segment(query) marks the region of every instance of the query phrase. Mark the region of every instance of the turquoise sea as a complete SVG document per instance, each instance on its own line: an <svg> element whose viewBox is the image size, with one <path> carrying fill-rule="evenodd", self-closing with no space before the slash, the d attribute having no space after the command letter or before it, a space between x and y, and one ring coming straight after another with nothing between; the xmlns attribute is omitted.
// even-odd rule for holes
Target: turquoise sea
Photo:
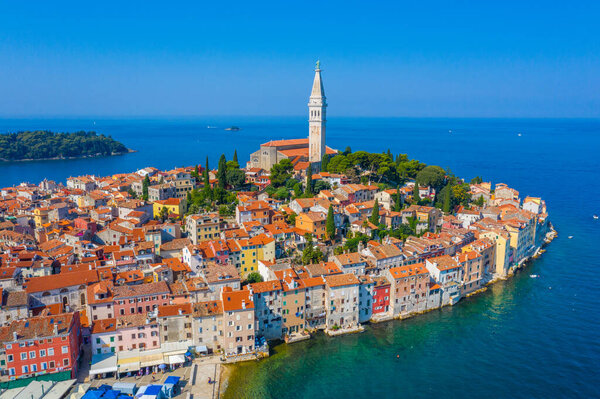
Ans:
<svg viewBox="0 0 600 399"><path fill-rule="evenodd" d="M407 320L369 326L363 334L332 338L318 336L310 341L274 347L272 358L239 366L234 370L225 397L230 398L427 398L436 396L448 398L527 398L600 397L600 250L600 220L594 220L591 215L600 214L600 120L528 119L432 119L332 118L328 122L328 145L342 150L349 144L353 150L386 151L389 147L393 153L405 153L424 162L451 168L457 175L469 178L479 175L493 183L506 182L524 195L543 196L560 236L549 247L545 254L512 279L495 285L482 295L464 300L457 305ZM278 118L236 118L150 119L0 119L0 132L34 129L47 129L60 131L93 130L110 135L138 152L122 156L81 160L0 164L0 188L25 180L37 183L45 177L63 181L69 176L87 173L103 175L131 171L147 166L162 168L203 163L207 155L213 167L222 151L230 158L236 148L242 162L263 142L273 139L307 136L307 120L302 117ZM232 125L243 127L240 132L229 132L222 129ZM528 274L539 274L541 278L531 279Z"/></svg>

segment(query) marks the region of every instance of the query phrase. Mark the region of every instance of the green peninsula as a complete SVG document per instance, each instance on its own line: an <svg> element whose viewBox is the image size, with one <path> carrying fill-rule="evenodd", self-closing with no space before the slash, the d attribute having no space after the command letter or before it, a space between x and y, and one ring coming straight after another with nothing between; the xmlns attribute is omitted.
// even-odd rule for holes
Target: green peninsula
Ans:
<svg viewBox="0 0 600 399"><path fill-rule="evenodd" d="M103 156L118 155L130 152L130 150L121 143L108 136L91 131L87 132L82 131L67 133L58 133L42 130L36 131L23 131L15 133L0 134L0 161L19 161L53 159L79 158Z"/></svg>

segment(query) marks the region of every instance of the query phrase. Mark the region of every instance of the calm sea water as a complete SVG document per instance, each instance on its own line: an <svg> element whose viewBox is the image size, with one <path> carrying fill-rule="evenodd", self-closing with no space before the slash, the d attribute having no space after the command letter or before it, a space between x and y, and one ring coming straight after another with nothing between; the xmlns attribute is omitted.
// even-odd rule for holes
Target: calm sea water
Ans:
<svg viewBox="0 0 600 399"><path fill-rule="evenodd" d="M541 196L546 200L559 236L548 248L546 254L513 279L495 285L482 295L464 300L458 305L411 319L370 326L363 334L333 338L319 336L306 342L276 347L271 358L237 367L230 380L226 398L423 398L439 395L447 398L478 397L516 398L599 397L600 371L600 255L596 247L600 242L600 221L591 217L600 213L600 120L434 119L370 119L332 118L328 122L328 145L343 150L348 144L355 150L384 151L390 148L393 153L406 153L425 162L451 168L456 174L469 178L478 175L493 182L506 182L525 195ZM102 175L135 170L147 166L166 168L204 162L207 155L213 167L223 151L230 159L235 148L242 162L262 142L272 139L306 136L307 126L304 118L201 118L169 120L91 120L0 120L0 132L26 129L93 130L110 135L139 152L122 156L85 160L0 164L0 187L23 181L38 182L45 177L63 181L69 176L90 173ZM240 125L243 130L236 132L223 131L229 125ZM542 275L537 279L530 279L530 273ZM220 127L207 130L207 125Z"/></svg>

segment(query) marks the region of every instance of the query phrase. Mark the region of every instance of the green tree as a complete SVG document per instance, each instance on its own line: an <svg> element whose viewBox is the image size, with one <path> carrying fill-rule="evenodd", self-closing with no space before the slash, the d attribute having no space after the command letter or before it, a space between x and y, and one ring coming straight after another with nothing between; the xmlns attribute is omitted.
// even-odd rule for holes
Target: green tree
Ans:
<svg viewBox="0 0 600 399"><path fill-rule="evenodd" d="M308 167L306 170L306 183L305 196L310 197L314 196L313 190L312 171L312 166L310 163Z"/></svg>
<svg viewBox="0 0 600 399"><path fill-rule="evenodd" d="M148 175L147 174L144 178L142 188L142 196L143 200L147 201L148 199L148 189L150 185L150 180Z"/></svg>
<svg viewBox="0 0 600 399"><path fill-rule="evenodd" d="M165 206L164 206L160 209L159 213L159 217L163 222L167 219L169 215L169 211L167 207Z"/></svg>
<svg viewBox="0 0 600 399"><path fill-rule="evenodd" d="M327 171L327 167L329 162L329 156L328 154L324 154L322 157L321 164L321 171Z"/></svg>
<svg viewBox="0 0 600 399"><path fill-rule="evenodd" d="M394 210L397 212L400 212L402 208L401 196L400 194L399 187L397 186L395 202L394 206Z"/></svg>
<svg viewBox="0 0 600 399"><path fill-rule="evenodd" d="M370 215L369 221L373 224L377 226L379 225L380 221L379 204L378 199L375 199L375 200L371 216Z"/></svg>
<svg viewBox="0 0 600 399"><path fill-rule="evenodd" d="M481 184L483 181L482 177L478 176L477 176L472 179L471 179L470 183L473 184Z"/></svg>
<svg viewBox="0 0 600 399"><path fill-rule="evenodd" d="M232 160L239 165L238 157L237 153L237 149L235 149L234 152L233 158Z"/></svg>
<svg viewBox="0 0 600 399"><path fill-rule="evenodd" d="M413 188L412 199L413 204L415 204L420 200L419 185L416 181Z"/></svg>
<svg viewBox="0 0 600 399"><path fill-rule="evenodd" d="M448 213L450 212L451 206L451 191L449 185L442 190L443 192L443 203L442 208L443 212Z"/></svg>
<svg viewBox="0 0 600 399"><path fill-rule="evenodd" d="M278 163L272 166L270 176L271 184L275 187L279 187L285 185L287 181L291 178L293 170L293 165L289 159L285 158Z"/></svg>
<svg viewBox="0 0 600 399"><path fill-rule="evenodd" d="M349 146L347 146L343 153L343 155L348 155L352 153L351 147Z"/></svg>
<svg viewBox="0 0 600 399"><path fill-rule="evenodd" d="M227 163L226 158L224 154L222 154L219 160L218 165L218 169L217 174L218 184L219 188L224 189L226 188L227 180L226 173Z"/></svg>
<svg viewBox="0 0 600 399"><path fill-rule="evenodd" d="M227 184L235 189L236 188L243 186L245 183L245 179L246 177L244 171L240 169L229 169L226 173L226 178Z"/></svg>
<svg viewBox="0 0 600 399"><path fill-rule="evenodd" d="M443 187L445 179L446 173L441 167L432 165L427 166L417 173L416 181L420 186L431 187L438 191Z"/></svg>
<svg viewBox="0 0 600 399"><path fill-rule="evenodd" d="M330 240L334 238L336 233L336 226L335 228L334 214L333 207L330 203L329 207L326 222L326 230L327 236Z"/></svg>
<svg viewBox="0 0 600 399"><path fill-rule="evenodd" d="M260 282L264 281L262 276L260 273L256 272L252 272L247 275L246 280L249 284Z"/></svg>
<svg viewBox="0 0 600 399"><path fill-rule="evenodd" d="M331 188L330 184L325 181L321 179L314 183L314 193L318 193L322 190L327 190L331 189Z"/></svg>
<svg viewBox="0 0 600 399"><path fill-rule="evenodd" d="M130 187L128 190L128 194L133 198L137 198L137 195L134 190Z"/></svg>

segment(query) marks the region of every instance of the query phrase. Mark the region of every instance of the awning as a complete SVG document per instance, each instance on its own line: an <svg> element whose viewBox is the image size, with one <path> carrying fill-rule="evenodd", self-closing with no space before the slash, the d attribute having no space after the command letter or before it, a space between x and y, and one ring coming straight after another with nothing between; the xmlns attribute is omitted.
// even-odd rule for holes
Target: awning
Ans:
<svg viewBox="0 0 600 399"><path fill-rule="evenodd" d="M171 355L173 356L169 356L169 363L170 365L184 363L185 361L185 359L183 355Z"/></svg>
<svg viewBox="0 0 600 399"><path fill-rule="evenodd" d="M108 354L96 354L92 356L92 362L89 373L90 375L94 375L112 372L117 372L117 356L113 352Z"/></svg>
<svg viewBox="0 0 600 399"><path fill-rule="evenodd" d="M139 361L135 361L137 362L134 362L119 364L118 371L120 373L128 372L133 371L137 371L139 370L141 366Z"/></svg>
<svg viewBox="0 0 600 399"><path fill-rule="evenodd" d="M195 346L197 347L195 348L197 352L202 353L207 353L208 351L207 347L203 345L199 346Z"/></svg>
<svg viewBox="0 0 600 399"><path fill-rule="evenodd" d="M143 367L155 366L165 362L164 361L163 355L162 353L158 353L156 354L141 356L140 357L140 366Z"/></svg>

